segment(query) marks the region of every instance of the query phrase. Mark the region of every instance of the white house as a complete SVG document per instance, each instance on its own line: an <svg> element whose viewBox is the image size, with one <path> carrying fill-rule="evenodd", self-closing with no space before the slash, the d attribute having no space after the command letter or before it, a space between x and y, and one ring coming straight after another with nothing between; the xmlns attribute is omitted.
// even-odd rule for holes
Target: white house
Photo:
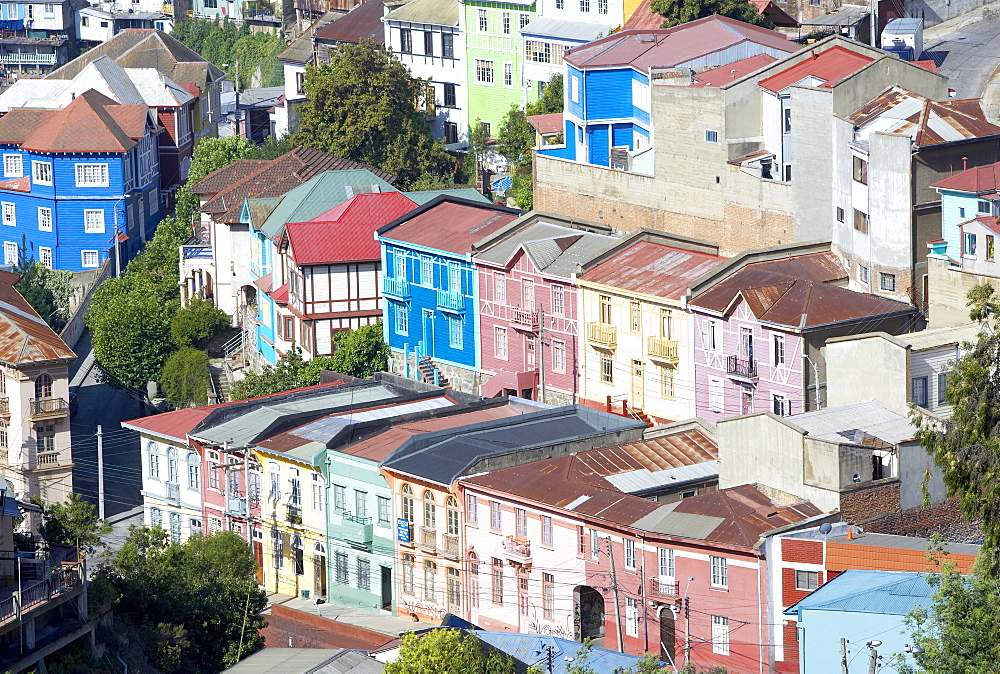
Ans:
<svg viewBox="0 0 1000 674"><path fill-rule="evenodd" d="M311 25L277 57L283 67L284 96L280 104L275 106L271 118L274 135L278 138L297 130L299 117L294 107L305 100L304 83L306 65L315 65L315 55L313 43L313 36L316 31L342 15L335 13L326 13Z"/></svg>

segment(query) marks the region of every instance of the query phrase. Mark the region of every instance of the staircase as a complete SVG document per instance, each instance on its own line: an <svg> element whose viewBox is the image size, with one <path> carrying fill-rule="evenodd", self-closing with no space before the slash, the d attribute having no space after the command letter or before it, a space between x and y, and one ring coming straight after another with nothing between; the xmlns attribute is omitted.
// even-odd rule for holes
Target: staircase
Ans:
<svg viewBox="0 0 1000 674"><path fill-rule="evenodd" d="M629 405L625 405L628 415L637 420L644 422L647 426L651 427L654 425L650 417L643 412L640 408Z"/></svg>
<svg viewBox="0 0 1000 674"><path fill-rule="evenodd" d="M218 403L231 402L231 383L222 359L212 359L209 364L209 367L213 390L216 394Z"/></svg>
<svg viewBox="0 0 1000 674"><path fill-rule="evenodd" d="M451 383L437 367L429 357L422 357L418 363L418 370L421 380L425 383L447 389L452 389Z"/></svg>

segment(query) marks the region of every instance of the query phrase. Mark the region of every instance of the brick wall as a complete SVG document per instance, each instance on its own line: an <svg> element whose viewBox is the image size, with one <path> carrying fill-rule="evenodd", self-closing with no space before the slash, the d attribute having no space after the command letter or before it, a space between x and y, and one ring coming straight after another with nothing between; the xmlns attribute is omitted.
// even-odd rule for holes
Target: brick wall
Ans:
<svg viewBox="0 0 1000 674"><path fill-rule="evenodd" d="M784 606L791 606L812 592L809 590L802 590L796 589L796 585L795 578L796 570L791 568L782 568L782 602ZM825 578L823 572L818 572L818 577L819 585L823 585Z"/></svg>
<svg viewBox="0 0 1000 674"><path fill-rule="evenodd" d="M797 662L799 659L797 636L796 622L789 621L784 624L783 629L784 657L786 661L792 661ZM798 671L797 667L794 671Z"/></svg>
<svg viewBox="0 0 1000 674"><path fill-rule="evenodd" d="M900 484L898 478L890 478L843 489L840 498L841 504L840 508L842 520L851 523L862 523L892 512L898 511L900 506Z"/></svg>
<svg viewBox="0 0 1000 674"><path fill-rule="evenodd" d="M803 540L788 538L781 538L781 551L782 561L789 562L813 564L823 564L823 541Z"/></svg>
<svg viewBox="0 0 1000 674"><path fill-rule="evenodd" d="M266 617L267 627L261 631L267 647L322 648L345 648L371 650L379 647L392 640L392 636L298 610L285 607L279 604L273 604L270 615Z"/></svg>

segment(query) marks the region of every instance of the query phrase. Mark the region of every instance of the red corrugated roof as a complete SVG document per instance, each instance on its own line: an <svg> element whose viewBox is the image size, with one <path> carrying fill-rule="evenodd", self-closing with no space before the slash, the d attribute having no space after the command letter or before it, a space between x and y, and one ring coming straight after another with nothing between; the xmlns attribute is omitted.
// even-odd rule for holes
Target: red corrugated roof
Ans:
<svg viewBox="0 0 1000 674"><path fill-rule="evenodd" d="M957 173L931 185L931 187L942 189L979 194L1000 189L1000 162L976 167Z"/></svg>
<svg viewBox="0 0 1000 674"><path fill-rule="evenodd" d="M996 216L979 215L973 220L967 221L960 224L959 227L963 229L974 222L978 223L997 234L1000 234L1000 225Z"/></svg>
<svg viewBox="0 0 1000 674"><path fill-rule="evenodd" d="M685 250L647 241L638 241L621 252L606 259L579 277L583 280L625 290L663 297L678 299L682 297L690 283L725 261L724 257Z"/></svg>
<svg viewBox="0 0 1000 674"><path fill-rule="evenodd" d="M563 113L551 113L549 114L535 115L527 116L527 122L541 135L563 132Z"/></svg>
<svg viewBox="0 0 1000 674"><path fill-rule="evenodd" d="M384 12L382 0L366 0L360 4L352 8L348 13L316 30L314 37L323 41L357 43L364 39L372 39L377 44L384 44L384 33L382 18Z"/></svg>
<svg viewBox="0 0 1000 674"><path fill-rule="evenodd" d="M814 51L812 56L770 77L760 80L760 86L769 91L776 93L809 77L813 77L823 81L818 86L824 88L830 88L875 60L871 57L852 51L840 45L837 45L818 53Z"/></svg>
<svg viewBox="0 0 1000 674"><path fill-rule="evenodd" d="M714 87L721 86L754 72L776 61L776 57L766 54L761 54L723 66L704 71L695 75L695 82L692 86Z"/></svg>
<svg viewBox="0 0 1000 674"><path fill-rule="evenodd" d="M387 238L416 244L426 247L461 254L469 253L474 243L498 230L519 217L518 212L503 207L451 197L440 197L431 201L412 216L396 224L381 234Z"/></svg>
<svg viewBox="0 0 1000 674"><path fill-rule="evenodd" d="M354 261L378 260L380 256L380 244L374 237L375 230L415 209L417 204L399 192L383 192L358 194L308 222L286 224L284 235L289 243L293 260L298 266Z"/></svg>

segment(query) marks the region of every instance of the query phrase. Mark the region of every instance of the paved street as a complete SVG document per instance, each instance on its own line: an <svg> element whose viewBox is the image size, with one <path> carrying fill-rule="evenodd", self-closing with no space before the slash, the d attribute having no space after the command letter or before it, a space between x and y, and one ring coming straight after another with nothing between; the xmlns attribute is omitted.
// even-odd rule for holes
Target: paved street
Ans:
<svg viewBox="0 0 1000 674"><path fill-rule="evenodd" d="M141 484L139 445L138 433L120 428L121 421L142 415L142 404L124 391L112 388L97 381L97 369L92 367L90 335L88 330L80 339L74 350L79 357L70 372L72 389L76 392L78 408L71 420L74 469L74 491L96 504L98 494L96 429L99 424L103 426L105 466L106 518L121 513L141 504L140 492Z"/></svg>
<svg viewBox="0 0 1000 674"><path fill-rule="evenodd" d="M924 40L925 58L933 59L941 73L950 78L950 87L956 90L956 99L977 98L983 95L988 81L1000 65L1000 22L987 22L979 20L969 23L980 16L980 9L967 15L928 29ZM998 7L1000 3L995 3L989 7Z"/></svg>

